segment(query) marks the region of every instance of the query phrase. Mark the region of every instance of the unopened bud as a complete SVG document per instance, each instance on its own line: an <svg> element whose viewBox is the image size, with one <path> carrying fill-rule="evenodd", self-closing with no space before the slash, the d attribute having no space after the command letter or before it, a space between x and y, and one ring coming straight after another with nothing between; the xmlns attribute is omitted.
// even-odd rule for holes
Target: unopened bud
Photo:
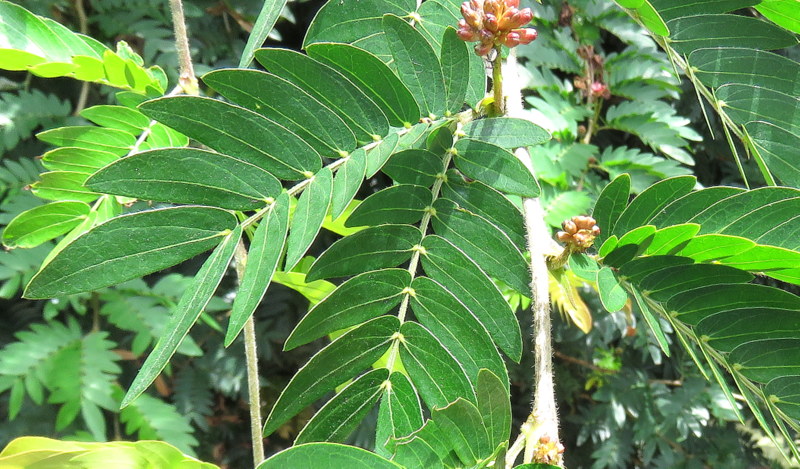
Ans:
<svg viewBox="0 0 800 469"><path fill-rule="evenodd" d="M499 28L499 23L497 18L495 15L486 13L484 17L483 24L486 29L492 33L496 33Z"/></svg>
<svg viewBox="0 0 800 469"><path fill-rule="evenodd" d="M572 220L567 220L562 223L562 228L567 232L571 234L575 234L578 230L576 223Z"/></svg>
<svg viewBox="0 0 800 469"><path fill-rule="evenodd" d="M533 41L538 37L538 31L532 28L525 28L523 29L512 30L515 32L518 32L520 35L520 44L528 44Z"/></svg>

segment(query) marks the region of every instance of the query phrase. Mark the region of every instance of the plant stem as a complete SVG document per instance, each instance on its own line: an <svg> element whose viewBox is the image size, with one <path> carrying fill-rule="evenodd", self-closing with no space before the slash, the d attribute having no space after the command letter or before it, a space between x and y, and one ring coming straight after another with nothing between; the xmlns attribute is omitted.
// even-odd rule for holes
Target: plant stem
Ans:
<svg viewBox="0 0 800 469"><path fill-rule="evenodd" d="M544 212L539 198L523 198L523 214L525 223L527 244L531 257L530 263L534 338L533 342L534 362L534 391L532 412L521 428L519 436L510 449L506 458L506 467L513 467L520 452L524 449L523 463L545 463L562 465L560 455L556 456L555 460L538 460L534 458L535 453L540 453L546 437L548 445L552 448L560 446L558 434L558 416L555 398L552 362L552 345L548 269L546 261L545 251L552 242L550 231L544 220ZM506 67L505 93L508 97L507 115L521 115L522 105L521 85L519 81L515 50L511 50ZM534 173L529 152L526 148L518 148L514 153L530 172Z"/></svg>
<svg viewBox="0 0 800 469"><path fill-rule="evenodd" d="M496 55L493 62L492 73L492 82L494 101L494 110L497 116L501 116L505 114L505 107L503 89L502 58L502 51L501 46L496 46L494 50Z"/></svg>
<svg viewBox="0 0 800 469"><path fill-rule="evenodd" d="M243 333L245 344L245 352L247 372L248 396L250 415L251 439L253 450L254 467L258 466L264 459L264 449L263 445L260 389L257 352L255 328L252 314L245 323ZM243 277L247 259L247 251L242 240L240 239L234 255L235 269L240 284Z"/></svg>
<svg viewBox="0 0 800 469"><path fill-rule="evenodd" d="M83 34L88 34L88 23L83 1L84 0L75 0L74 6L78 20L79 26L79 31ZM84 81L81 86L80 92L73 114L77 116L85 108L88 96L89 86L89 82Z"/></svg>
<svg viewBox="0 0 800 469"><path fill-rule="evenodd" d="M185 93L191 95L195 95L199 94L199 89L197 80L194 73L190 51L188 37L182 3L182 0L169 0L170 7L173 23L175 38L175 44L179 62L179 82Z"/></svg>

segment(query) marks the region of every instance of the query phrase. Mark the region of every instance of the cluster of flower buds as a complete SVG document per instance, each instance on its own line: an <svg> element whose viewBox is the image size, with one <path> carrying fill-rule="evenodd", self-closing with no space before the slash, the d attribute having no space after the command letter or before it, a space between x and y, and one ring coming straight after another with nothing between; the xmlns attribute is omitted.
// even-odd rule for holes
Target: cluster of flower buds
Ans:
<svg viewBox="0 0 800 469"><path fill-rule="evenodd" d="M475 47L476 54L480 56L487 55L495 46L502 45L509 47L514 47L520 44L528 44L537 38L537 31L532 28L521 28L531 21L532 13L529 8L519 9L519 0L470 0L463 3L461 9L463 19L459 21L458 36L463 40L469 42L479 42Z"/></svg>
<svg viewBox="0 0 800 469"><path fill-rule="evenodd" d="M552 441L550 437L545 435L540 438L534 454L533 461L542 464L560 464L561 462L562 456L565 450L563 445L558 442Z"/></svg>
<svg viewBox="0 0 800 469"><path fill-rule="evenodd" d="M589 216L576 216L571 219L563 222L562 227L563 231L557 232L557 239L562 242L568 245L568 248L574 252L581 252L591 247L596 236L600 235L600 229L596 224L596 220Z"/></svg>

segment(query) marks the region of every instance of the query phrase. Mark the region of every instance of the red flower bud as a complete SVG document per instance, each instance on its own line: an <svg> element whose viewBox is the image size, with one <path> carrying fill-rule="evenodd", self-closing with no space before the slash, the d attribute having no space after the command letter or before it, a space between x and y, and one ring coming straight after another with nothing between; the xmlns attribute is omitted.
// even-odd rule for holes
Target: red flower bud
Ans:
<svg viewBox="0 0 800 469"><path fill-rule="evenodd" d="M518 8L519 6L519 0L506 0L505 3L507 7L512 8Z"/></svg>
<svg viewBox="0 0 800 469"><path fill-rule="evenodd" d="M511 31L520 34L520 44L528 44L537 38L538 33L535 29L531 28L527 28L523 29L516 29Z"/></svg>
<svg viewBox="0 0 800 469"><path fill-rule="evenodd" d="M493 33L497 32L499 28L499 23L497 18L495 15L486 13L484 16L483 24L486 29Z"/></svg>
<svg viewBox="0 0 800 469"><path fill-rule="evenodd" d="M493 48L493 44L489 43L490 44L479 43L474 47L475 53L479 56L484 56L488 54Z"/></svg>
<svg viewBox="0 0 800 469"><path fill-rule="evenodd" d="M508 47L514 47L520 44L520 38L519 34L513 31L507 34L503 43L505 45Z"/></svg>

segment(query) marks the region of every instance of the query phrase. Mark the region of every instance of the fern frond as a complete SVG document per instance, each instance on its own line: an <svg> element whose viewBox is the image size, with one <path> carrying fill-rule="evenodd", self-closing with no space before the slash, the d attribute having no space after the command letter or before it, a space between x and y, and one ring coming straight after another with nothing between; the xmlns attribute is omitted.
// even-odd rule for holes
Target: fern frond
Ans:
<svg viewBox="0 0 800 469"><path fill-rule="evenodd" d="M0 93L0 157L5 152L14 148L20 141L30 137L33 131L38 128L51 126L61 118L68 116L71 111L70 103L51 94L47 94L37 89Z"/></svg>

